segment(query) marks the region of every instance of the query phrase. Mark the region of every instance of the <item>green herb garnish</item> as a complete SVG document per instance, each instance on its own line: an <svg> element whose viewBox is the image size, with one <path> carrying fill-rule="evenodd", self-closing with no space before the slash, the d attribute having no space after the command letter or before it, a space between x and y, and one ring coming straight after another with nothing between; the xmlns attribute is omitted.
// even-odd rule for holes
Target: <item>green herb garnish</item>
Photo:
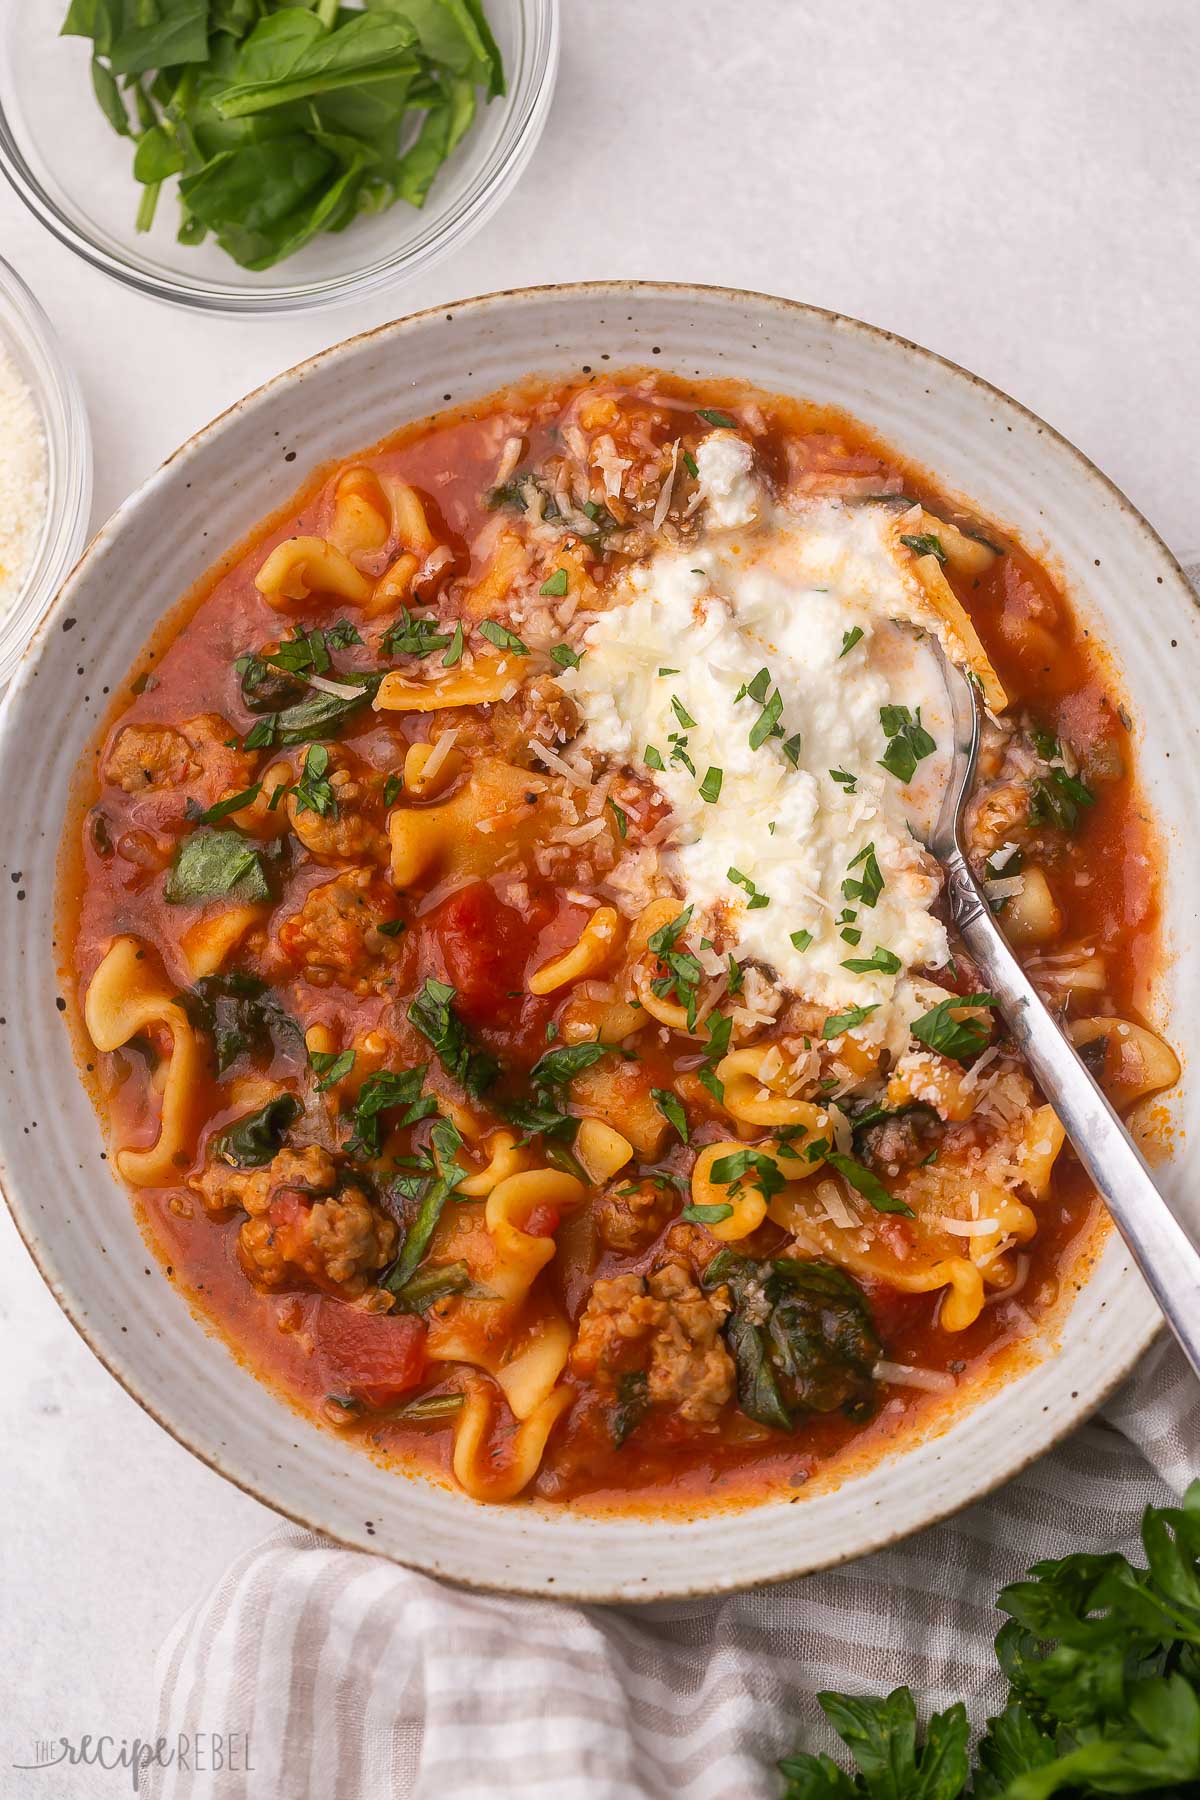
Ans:
<svg viewBox="0 0 1200 1800"><path fill-rule="evenodd" d="M949 996L926 1013L912 1022L911 1035L932 1050L960 1061L981 1052L989 1041L990 1031L985 1021L970 1017L960 1020L951 1016L955 1010L965 1008L991 1008L997 1005L995 997L983 992L964 996Z"/></svg>
<svg viewBox="0 0 1200 1800"><path fill-rule="evenodd" d="M511 651L519 657L529 656L529 650L522 640L509 628L491 619L484 619L478 628L482 636L498 648Z"/></svg>
<svg viewBox="0 0 1200 1800"><path fill-rule="evenodd" d="M940 539L935 534L901 534L899 541L917 556L934 555L940 564L945 565L947 558Z"/></svg>
<svg viewBox="0 0 1200 1800"><path fill-rule="evenodd" d="M324 232L341 232L360 215L376 215L401 200L419 209L440 167L473 123L480 87L488 100L505 91L504 66L479 0L423 0L417 5L351 10L328 0L287 5L278 0L72 0L61 31L93 40L92 90L113 130L136 143L132 172L144 191L135 217L139 232L150 228L163 182L178 177L181 243L198 244L211 232L224 252L247 270L268 270Z"/></svg>
<svg viewBox="0 0 1200 1800"><path fill-rule="evenodd" d="M828 1041L859 1026L877 1010L879 1002L871 1005L852 1007L844 1012L828 1016L823 1022L821 1033L822 1039Z"/></svg>
<svg viewBox="0 0 1200 1800"><path fill-rule="evenodd" d="M880 709L880 722L889 743L879 763L905 785L912 780L919 762L936 752L936 742L921 723L921 708L917 708L915 718L906 706L889 705Z"/></svg>

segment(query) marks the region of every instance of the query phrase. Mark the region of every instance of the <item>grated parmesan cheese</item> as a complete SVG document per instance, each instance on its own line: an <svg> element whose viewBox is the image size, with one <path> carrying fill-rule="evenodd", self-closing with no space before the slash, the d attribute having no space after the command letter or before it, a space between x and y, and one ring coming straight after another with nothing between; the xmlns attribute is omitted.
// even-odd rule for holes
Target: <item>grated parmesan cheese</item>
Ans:
<svg viewBox="0 0 1200 1800"><path fill-rule="evenodd" d="M47 454L44 434L34 398L13 362L0 351L0 614L15 603L35 555L47 512Z"/></svg>

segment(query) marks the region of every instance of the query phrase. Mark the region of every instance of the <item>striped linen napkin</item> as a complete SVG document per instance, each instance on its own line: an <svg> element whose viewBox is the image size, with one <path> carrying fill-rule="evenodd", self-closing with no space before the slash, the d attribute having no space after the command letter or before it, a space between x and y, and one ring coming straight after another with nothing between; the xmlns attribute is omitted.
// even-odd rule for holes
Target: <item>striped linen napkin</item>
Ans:
<svg viewBox="0 0 1200 1800"><path fill-rule="evenodd" d="M476 1595L286 1526L238 1559L206 1598L179 1623L160 1655L158 1736L218 1731L249 1735L249 1771L223 1774L154 1769L141 1788L157 1800L488 1800L542 1794L565 1800L773 1800L781 1790L775 1760L798 1747L838 1749L814 1699L822 1689L881 1694L908 1682L924 1709L964 1698L976 1725L1004 1702L990 1646L1001 1621L993 1596L1037 1559L1088 1549L1140 1555L1139 1524L1144 1506L1168 1504L1200 1470L1200 1390L1173 1342L1160 1337L1136 1377L1086 1426L994 1495L926 1532L856 1563L784 1584L711 1601L610 1608Z"/></svg>
<svg viewBox="0 0 1200 1800"><path fill-rule="evenodd" d="M542 1793L559 1800L775 1800L781 1788L775 1761L798 1748L842 1753L814 1698L823 1689L878 1695L908 1683L923 1714L963 1698L976 1726L1005 1699L990 1647L1001 1622L993 1597L1037 1560L1088 1550L1141 1557L1139 1525L1145 1506L1170 1504L1200 1472L1200 1389L1173 1341L1163 1335L1134 1377L1093 1421L993 1495L922 1534L852 1564L785 1584L715 1600L616 1609L474 1595L287 1526L244 1555L176 1628L160 1653L158 1733L172 1744L180 1732L247 1733L251 1768L235 1774L153 1768L142 1783L151 1800L492 1800ZM1185 572L1200 593L1200 556L1191 556Z"/></svg>

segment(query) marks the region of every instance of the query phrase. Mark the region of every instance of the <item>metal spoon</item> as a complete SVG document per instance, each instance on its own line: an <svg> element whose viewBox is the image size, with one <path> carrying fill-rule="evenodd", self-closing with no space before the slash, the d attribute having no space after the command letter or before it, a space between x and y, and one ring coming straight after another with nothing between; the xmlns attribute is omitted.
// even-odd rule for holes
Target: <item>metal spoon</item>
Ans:
<svg viewBox="0 0 1200 1800"><path fill-rule="evenodd" d="M1200 1254L1170 1209L1120 1119L1032 986L1001 933L966 858L959 835L960 817L975 774L980 735L979 698L976 690L935 641L952 709L953 756L949 780L928 847L944 870L951 919L991 993L1017 1047L1059 1119L1192 1366L1200 1376Z"/></svg>

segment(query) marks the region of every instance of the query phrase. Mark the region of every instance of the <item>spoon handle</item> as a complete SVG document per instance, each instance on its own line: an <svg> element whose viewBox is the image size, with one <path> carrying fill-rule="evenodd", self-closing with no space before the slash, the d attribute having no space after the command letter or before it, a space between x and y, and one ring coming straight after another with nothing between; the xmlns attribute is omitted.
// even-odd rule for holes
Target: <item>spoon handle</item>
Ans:
<svg viewBox="0 0 1200 1800"><path fill-rule="evenodd" d="M1195 1372L1200 1376L1200 1254L1160 1193L1129 1134L1036 992L1003 937L961 849L955 848L944 860L951 914L966 947L979 969L986 989L993 995L1015 1043L1054 1110Z"/></svg>

